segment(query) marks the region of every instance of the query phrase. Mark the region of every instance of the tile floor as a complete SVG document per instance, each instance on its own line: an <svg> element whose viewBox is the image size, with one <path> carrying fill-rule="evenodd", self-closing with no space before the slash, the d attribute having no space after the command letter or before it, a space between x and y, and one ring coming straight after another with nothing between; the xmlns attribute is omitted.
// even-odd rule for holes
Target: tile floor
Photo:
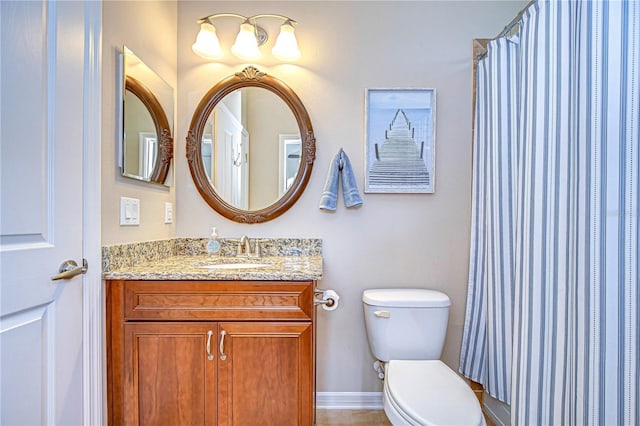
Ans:
<svg viewBox="0 0 640 426"><path fill-rule="evenodd" d="M354 425L367 426L392 426L382 410L338 410L316 409L316 426L350 426ZM483 389L481 385L472 381L467 381L477 397L482 406ZM495 425L485 413L485 420L488 426L495 426Z"/></svg>
<svg viewBox="0 0 640 426"><path fill-rule="evenodd" d="M392 426L382 410L326 410L318 409L316 412L316 426L351 426L355 425L364 426ZM495 424L485 415L487 426L495 426Z"/></svg>
<svg viewBox="0 0 640 426"><path fill-rule="evenodd" d="M316 425L319 426L357 425L366 426L391 426L391 423L390 423L382 410L328 410L318 409L316 412Z"/></svg>

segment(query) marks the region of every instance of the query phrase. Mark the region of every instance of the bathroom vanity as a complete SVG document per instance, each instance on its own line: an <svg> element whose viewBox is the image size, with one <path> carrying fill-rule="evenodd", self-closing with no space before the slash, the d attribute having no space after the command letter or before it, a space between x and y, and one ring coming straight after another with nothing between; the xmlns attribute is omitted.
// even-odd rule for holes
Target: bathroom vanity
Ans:
<svg viewBox="0 0 640 426"><path fill-rule="evenodd" d="M189 424L216 425L312 425L314 421L315 359L315 320L314 291L322 273L322 256L266 256L256 260L218 257L178 255L151 261L105 273L107 317L107 362L109 425Z"/></svg>

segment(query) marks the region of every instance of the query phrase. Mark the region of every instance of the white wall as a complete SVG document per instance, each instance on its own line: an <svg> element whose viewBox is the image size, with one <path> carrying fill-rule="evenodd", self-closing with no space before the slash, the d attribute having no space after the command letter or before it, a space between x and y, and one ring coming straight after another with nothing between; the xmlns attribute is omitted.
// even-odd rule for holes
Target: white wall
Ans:
<svg viewBox="0 0 640 426"><path fill-rule="evenodd" d="M175 237L176 224L164 224L164 202L173 202L175 210L175 186L171 188L126 178L121 176L117 156L119 139L118 130L118 103L117 86L119 75L118 54L122 53L123 45L127 46L144 62L171 86L177 89L177 38L177 1L103 1L103 36L102 135L102 245L169 238ZM136 198L140 199L140 226L119 226L119 200L121 196ZM181 139L174 134L174 138L178 144Z"/></svg>
<svg viewBox="0 0 640 426"><path fill-rule="evenodd" d="M279 2L250 1L236 2L178 2L178 113L176 157L177 236L204 237L211 226L217 226L221 236L282 237L316 237L324 240L324 277L319 286L334 289L341 295L341 308L329 313L319 310L317 383L318 391L351 392L381 390L380 383L371 369L372 358L367 345L362 314L361 297L362 289L380 287L427 287L444 291L453 299L443 360L457 369L465 306L470 226L471 148L472 38L494 37L525 5L524 1L331 2L327 1ZM296 65L277 64L266 49L265 59L255 63L260 69L286 82L306 105L317 137L317 159L308 187L296 205L284 215L266 224L244 225L227 220L209 208L194 188L185 159L185 137L193 111L204 93L219 80L243 68L243 64L230 54L220 63L209 63L193 54L190 48L198 31L197 18L222 11L251 15L270 12L288 15L300 23L296 31L303 57ZM341 146L349 154L362 191L364 144L364 88L412 88L437 88L436 194L363 194L364 207L347 211L340 200L337 212L329 214L317 208L330 161ZM228 52L240 22L229 18L216 20L219 39ZM279 22L264 21L274 40Z"/></svg>

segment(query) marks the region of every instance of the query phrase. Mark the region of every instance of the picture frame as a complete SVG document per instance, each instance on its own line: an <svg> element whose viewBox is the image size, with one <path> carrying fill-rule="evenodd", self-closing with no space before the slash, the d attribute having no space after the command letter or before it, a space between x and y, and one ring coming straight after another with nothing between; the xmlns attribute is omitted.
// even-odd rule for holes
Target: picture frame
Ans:
<svg viewBox="0 0 640 426"><path fill-rule="evenodd" d="M384 89L365 89L365 193L435 193L435 146L436 124L436 90L431 88Z"/></svg>

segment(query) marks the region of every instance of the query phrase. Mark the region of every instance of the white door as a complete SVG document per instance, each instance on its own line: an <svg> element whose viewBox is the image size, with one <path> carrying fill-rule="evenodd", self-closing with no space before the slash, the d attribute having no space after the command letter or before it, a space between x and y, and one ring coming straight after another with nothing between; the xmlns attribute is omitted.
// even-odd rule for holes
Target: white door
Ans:
<svg viewBox="0 0 640 426"><path fill-rule="evenodd" d="M249 202L249 160L250 156L249 152L250 140L249 134L247 130L243 128L241 132L241 142L239 145L238 149L240 153L239 180L239 192L240 199L239 203L241 209L246 210L250 209Z"/></svg>
<svg viewBox="0 0 640 426"><path fill-rule="evenodd" d="M85 41L85 6L84 2L11 1L1 0L0 5L1 84L0 141L0 262L1 272L0 295L0 425L29 425L52 424L79 425L83 423L83 275L68 279L52 280L64 260L71 260L83 264L83 88Z"/></svg>
<svg viewBox="0 0 640 426"><path fill-rule="evenodd" d="M243 172L246 168L244 151L242 145L243 140L248 141L248 134L244 129L241 123L224 104L220 102L214 110L215 118L214 122L215 170L216 177L214 184L217 191L226 202L239 209L248 209L248 197L241 190L247 187L243 180Z"/></svg>

